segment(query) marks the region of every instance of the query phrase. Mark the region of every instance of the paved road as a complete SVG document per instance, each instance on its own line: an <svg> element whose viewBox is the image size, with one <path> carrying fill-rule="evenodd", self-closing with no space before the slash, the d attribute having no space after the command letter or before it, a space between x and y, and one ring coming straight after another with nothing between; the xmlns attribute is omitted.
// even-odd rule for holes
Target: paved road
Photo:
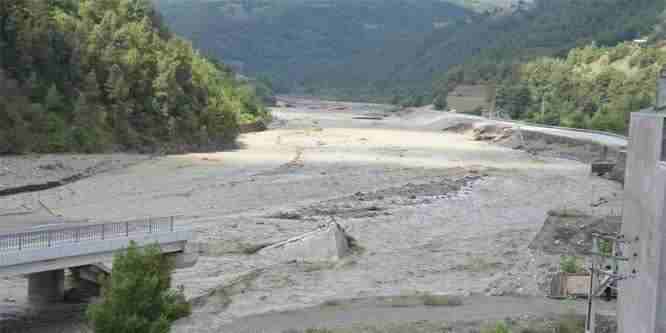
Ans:
<svg viewBox="0 0 666 333"><path fill-rule="evenodd" d="M513 126L517 126L524 130L544 133L558 136L565 137L587 141L596 142L600 144L615 147L623 147L628 145L628 138L610 133L606 134L602 132L576 129L572 129L549 127L540 126L535 124L525 124L520 122L508 121L500 121L492 120L487 118L460 114L453 114L450 116L454 117L472 119L487 122L495 122Z"/></svg>
<svg viewBox="0 0 666 333"><path fill-rule="evenodd" d="M574 311L579 314L584 314L586 309L585 301L561 301L538 297L501 297L473 296L464 299L464 305L452 307L429 307L425 306L397 307L391 306L385 302L379 302L375 299L356 301L335 306L325 306L290 312L271 313L241 318L226 326L219 328L215 332L254 333L258 332L267 333L279 333L291 329L304 330L308 328L336 328L351 327L357 325L380 325L421 321L448 322L457 322L494 321L530 315L534 315L540 318L552 315L561 315L568 314ZM600 302L600 312L610 313L614 311L615 303Z"/></svg>
<svg viewBox="0 0 666 333"><path fill-rule="evenodd" d="M570 130L558 128L553 128L541 127L530 125L519 125L518 123L508 122L503 122L514 125L518 124L521 129L555 135L558 136L590 141L610 146L619 147L627 146L628 142L627 138L622 137L610 134L606 134L590 132L586 132L578 130Z"/></svg>

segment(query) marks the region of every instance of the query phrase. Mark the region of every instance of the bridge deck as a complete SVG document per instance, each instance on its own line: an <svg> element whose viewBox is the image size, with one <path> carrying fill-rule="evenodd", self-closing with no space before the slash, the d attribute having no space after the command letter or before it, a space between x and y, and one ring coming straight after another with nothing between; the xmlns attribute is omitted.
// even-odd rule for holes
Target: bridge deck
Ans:
<svg viewBox="0 0 666 333"><path fill-rule="evenodd" d="M185 251L185 244L192 236L192 231L177 227L173 217L164 218L139 220L122 222L49 229L0 235L0 275L18 275L79 266L111 260L114 252L124 249L133 241L139 246L143 246L157 242L165 253L181 252Z"/></svg>

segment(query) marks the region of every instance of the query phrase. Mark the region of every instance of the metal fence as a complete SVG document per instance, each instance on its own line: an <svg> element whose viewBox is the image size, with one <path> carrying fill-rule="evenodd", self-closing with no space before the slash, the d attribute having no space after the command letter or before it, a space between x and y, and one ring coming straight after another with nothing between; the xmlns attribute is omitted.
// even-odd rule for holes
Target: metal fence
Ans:
<svg viewBox="0 0 666 333"><path fill-rule="evenodd" d="M47 248L90 241L129 237L144 234L170 232L174 232L174 217L167 217L163 218L153 218L112 223L79 226L27 232L16 233L0 235L0 253L5 252Z"/></svg>

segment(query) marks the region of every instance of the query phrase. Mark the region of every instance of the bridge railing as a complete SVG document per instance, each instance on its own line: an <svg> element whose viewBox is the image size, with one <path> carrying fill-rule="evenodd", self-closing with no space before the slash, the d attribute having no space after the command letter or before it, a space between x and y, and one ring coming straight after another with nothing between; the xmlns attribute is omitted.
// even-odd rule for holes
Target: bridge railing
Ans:
<svg viewBox="0 0 666 333"><path fill-rule="evenodd" d="M142 234L170 232L174 232L174 217L167 217L163 218L152 218L120 222L89 225L16 233L0 235L0 253L53 247L79 243L81 242L129 237L133 237Z"/></svg>

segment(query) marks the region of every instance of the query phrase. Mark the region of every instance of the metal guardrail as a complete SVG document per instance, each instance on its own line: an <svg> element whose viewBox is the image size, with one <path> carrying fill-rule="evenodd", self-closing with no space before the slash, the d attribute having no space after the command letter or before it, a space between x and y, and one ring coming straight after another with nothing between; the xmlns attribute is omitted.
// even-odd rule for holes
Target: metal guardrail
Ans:
<svg viewBox="0 0 666 333"><path fill-rule="evenodd" d="M132 236L144 234L170 232L174 232L174 217L167 217L165 218L153 218L121 222L90 225L35 231L16 233L0 235L0 253L36 249L41 249L73 244L90 241L120 238L128 238Z"/></svg>
<svg viewBox="0 0 666 333"><path fill-rule="evenodd" d="M610 137L627 140L629 139L628 136L611 132L597 130L587 129L568 127L557 126L525 121L521 120L515 120L502 118L480 117L479 118L500 122L512 123L513 124L534 127L548 129L553 129L591 134L604 135Z"/></svg>
<svg viewBox="0 0 666 333"><path fill-rule="evenodd" d="M554 129L568 131L601 135L604 135L610 137L621 139L628 140L627 136L610 132L603 131L597 130L586 129L567 127L556 126L544 124L523 121L511 120L495 120L499 121L517 124L527 126L549 129Z"/></svg>

